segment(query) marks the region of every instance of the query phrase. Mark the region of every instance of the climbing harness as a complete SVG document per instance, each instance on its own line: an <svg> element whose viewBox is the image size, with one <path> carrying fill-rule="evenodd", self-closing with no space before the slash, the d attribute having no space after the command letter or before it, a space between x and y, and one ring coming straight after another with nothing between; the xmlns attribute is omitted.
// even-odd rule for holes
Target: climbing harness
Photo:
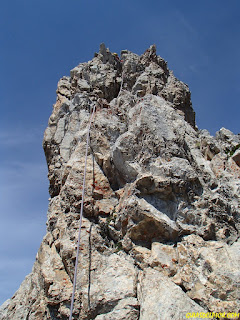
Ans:
<svg viewBox="0 0 240 320"><path fill-rule="evenodd" d="M77 276L78 261L80 246L81 230L82 224L83 210L84 196L85 190L86 174L87 160L89 141L91 124L94 116L96 105L94 105L93 109L89 122L87 133L86 149L85 154L84 177L83 175L82 197L80 212L80 216L79 229L78 235L77 250L75 265L74 278L73 283L73 287L70 312L69 320L73 320L72 319L73 310L75 293Z"/></svg>

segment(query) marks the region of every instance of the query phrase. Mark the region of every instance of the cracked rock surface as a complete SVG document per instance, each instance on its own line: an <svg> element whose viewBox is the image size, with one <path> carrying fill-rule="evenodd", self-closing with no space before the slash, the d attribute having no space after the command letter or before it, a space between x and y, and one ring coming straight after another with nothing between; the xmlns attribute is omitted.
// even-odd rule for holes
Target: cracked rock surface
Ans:
<svg viewBox="0 0 240 320"><path fill-rule="evenodd" d="M123 50L120 57L112 53L102 44L99 51L90 62L80 64L70 72L70 77L63 77L58 83L57 100L44 135L43 145L49 170L50 196L46 234L39 249L31 274L27 276L14 296L0 308L0 319L32 320L53 319L69 319L80 212L87 129L90 114L95 105L96 109L90 135L90 144L87 157L86 184L79 264L73 319L120 320L185 319L188 312L238 312L240 305L240 246L239 233L240 211L240 137L223 128L213 137L205 130L197 130L188 86L174 77L163 58L157 56L155 46L151 46L143 55L139 56L127 50Z"/></svg>

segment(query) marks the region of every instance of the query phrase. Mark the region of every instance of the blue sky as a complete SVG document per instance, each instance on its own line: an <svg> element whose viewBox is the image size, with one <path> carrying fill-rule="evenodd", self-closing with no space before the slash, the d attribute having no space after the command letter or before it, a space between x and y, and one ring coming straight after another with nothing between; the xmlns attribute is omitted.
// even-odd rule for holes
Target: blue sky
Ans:
<svg viewBox="0 0 240 320"><path fill-rule="evenodd" d="M111 51L119 53L122 49L128 49L139 54L143 53L151 44L156 43L158 54L168 61L169 67L179 79L187 83L192 91L192 100L196 115L198 128L207 129L213 134L223 126L238 134L240 130L239 120L240 116L239 102L240 98L240 88L239 84L240 70L240 2L236 0L225 1L219 0L206 0L198 1L180 0L162 1L124 0L120 1L106 0L1 0L0 7L0 105L1 110L0 125L0 256L0 304L14 293L24 278L31 270L39 246L44 234L48 201L48 192L47 169L41 144L45 128L56 98L55 90L60 76L69 75L70 70L79 63L90 60L98 49L100 43L104 42Z"/></svg>

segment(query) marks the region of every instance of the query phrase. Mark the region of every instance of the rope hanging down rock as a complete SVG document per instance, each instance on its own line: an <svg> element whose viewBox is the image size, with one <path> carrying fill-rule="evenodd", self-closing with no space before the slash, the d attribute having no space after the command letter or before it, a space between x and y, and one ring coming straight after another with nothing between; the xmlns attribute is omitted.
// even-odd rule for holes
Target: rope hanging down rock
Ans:
<svg viewBox="0 0 240 320"><path fill-rule="evenodd" d="M76 285L77 274L78 262L79 252L81 233L82 222L83 210L84 196L85 190L86 172L87 160L89 141L90 131L91 125L95 111L96 107L96 105L94 105L92 113L90 119L87 132L87 137L86 146L85 157L84 174L83 179L82 194L82 198L80 211L80 215L79 230L78 234L77 251L75 265L74 277L73 284L73 289L71 303L70 313L69 320L72 320L73 309Z"/></svg>

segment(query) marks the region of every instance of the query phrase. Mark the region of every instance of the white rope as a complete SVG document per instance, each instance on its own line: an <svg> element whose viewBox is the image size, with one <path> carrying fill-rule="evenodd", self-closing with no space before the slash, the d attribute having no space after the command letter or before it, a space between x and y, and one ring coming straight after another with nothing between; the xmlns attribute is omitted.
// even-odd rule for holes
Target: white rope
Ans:
<svg viewBox="0 0 240 320"><path fill-rule="evenodd" d="M90 119L87 132L86 150L85 153L85 159L84 174L83 178L82 195L81 207L80 211L80 215L79 230L78 234L77 251L75 265L74 277L73 284L73 288L72 295L70 313L69 320L72 320L73 309L74 303L75 292L76 286L77 274L78 262L79 252L81 233L82 222L83 210L84 197L85 189L86 174L87 160L88 150L90 131L91 125L95 111L96 106L94 104L94 106Z"/></svg>

